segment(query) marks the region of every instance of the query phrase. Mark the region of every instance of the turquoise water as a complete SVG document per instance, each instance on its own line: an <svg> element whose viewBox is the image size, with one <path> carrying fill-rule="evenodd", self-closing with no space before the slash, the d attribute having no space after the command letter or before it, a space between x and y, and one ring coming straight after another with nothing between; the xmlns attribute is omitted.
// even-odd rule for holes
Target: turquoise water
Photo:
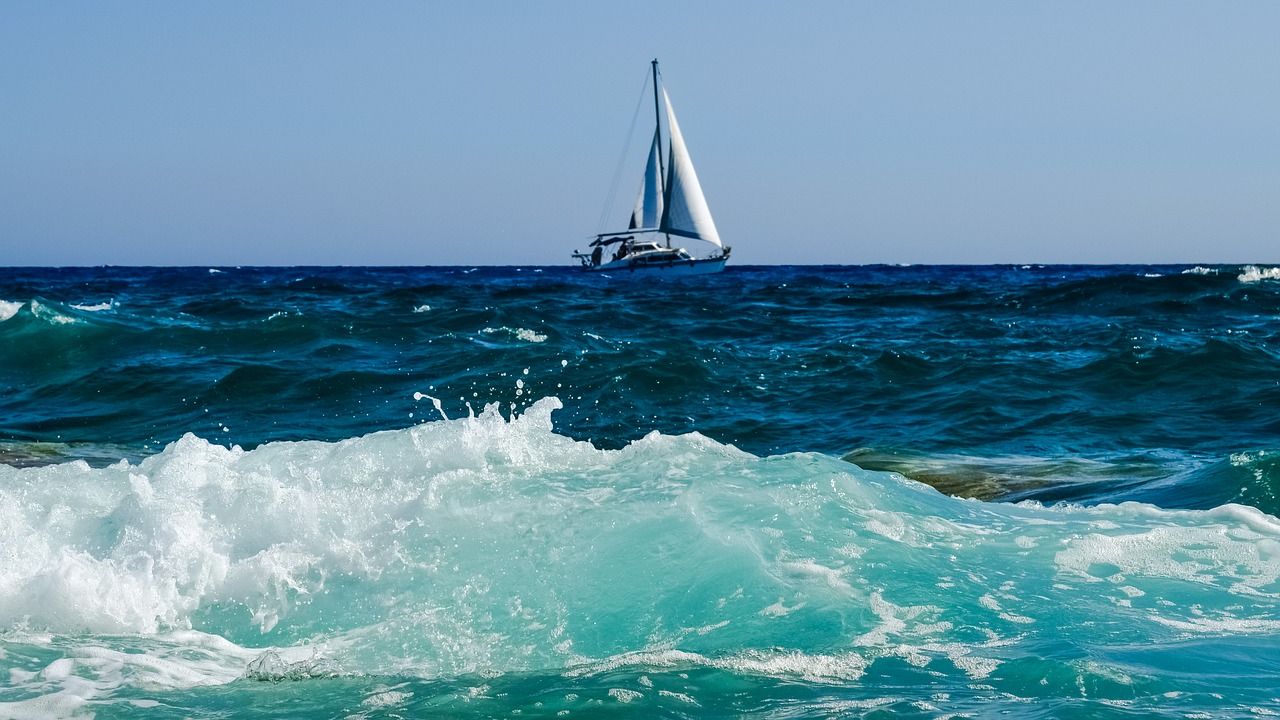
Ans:
<svg viewBox="0 0 1280 720"><path fill-rule="evenodd" d="M1252 717L1280 713L1280 535L1276 504L1276 335L1280 282L1268 268L734 268L715 278L646 286L541 269L8 270L0 274L0 443L0 717L936 717Z"/></svg>

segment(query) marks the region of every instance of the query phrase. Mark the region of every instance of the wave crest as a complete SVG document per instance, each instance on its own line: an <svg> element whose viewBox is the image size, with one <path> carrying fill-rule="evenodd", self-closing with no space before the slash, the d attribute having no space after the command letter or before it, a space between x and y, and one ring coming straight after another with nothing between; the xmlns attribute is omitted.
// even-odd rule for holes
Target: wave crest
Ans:
<svg viewBox="0 0 1280 720"><path fill-rule="evenodd" d="M336 442L277 442L247 452L187 435L149 459L95 470L82 462L28 469L0 468L0 626L70 634L79 632L152 634L190 628L244 645L313 643L346 670L439 677L496 671L599 666L635 653L687 652L712 667L806 678L855 678L876 658L901 658L920 668L940 662L971 678L987 677L1003 662L1000 649L1032 630L1055 637L1092 636L1091 642L1157 643L1173 626L1184 632L1274 632L1235 620L1270 616L1280 605L1280 521L1250 508L1227 506L1211 511L1169 511L1133 503L1094 507L991 504L948 497L893 473L871 472L820 454L755 457L699 435L649 435L615 451L555 434L551 415L561 402L545 397L520 416L503 416L495 404L471 419L443 420Z"/></svg>
<svg viewBox="0 0 1280 720"><path fill-rule="evenodd" d="M1280 267L1261 267L1254 265L1249 265L1244 267L1242 271L1238 276L1238 281L1244 283L1256 283L1265 280L1275 280L1280 279Z"/></svg>

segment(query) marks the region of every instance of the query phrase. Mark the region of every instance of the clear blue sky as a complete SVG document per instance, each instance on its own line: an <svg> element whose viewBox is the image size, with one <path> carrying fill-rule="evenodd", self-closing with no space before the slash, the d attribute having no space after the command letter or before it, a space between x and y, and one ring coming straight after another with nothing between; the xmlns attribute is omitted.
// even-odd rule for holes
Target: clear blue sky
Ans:
<svg viewBox="0 0 1280 720"><path fill-rule="evenodd" d="M0 2L0 265L180 264L565 264L597 227L650 59L657 56L714 217L737 263L1280 262L1280 2L1149 2L860 2L52 2ZM624 175L613 217L621 224L639 181L639 168Z"/></svg>

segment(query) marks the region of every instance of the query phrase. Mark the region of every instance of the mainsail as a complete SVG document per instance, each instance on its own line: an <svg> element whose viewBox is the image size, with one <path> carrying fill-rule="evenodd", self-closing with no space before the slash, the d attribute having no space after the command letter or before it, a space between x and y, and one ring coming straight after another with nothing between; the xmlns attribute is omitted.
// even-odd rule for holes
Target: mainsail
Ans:
<svg viewBox="0 0 1280 720"><path fill-rule="evenodd" d="M661 150L660 132L656 129L640 191L630 219L629 230L657 228L663 213L664 206L662 181L659 165Z"/></svg>
<svg viewBox="0 0 1280 720"><path fill-rule="evenodd" d="M665 206L660 227L661 232L702 240L723 247L683 139L669 98L664 87L663 95L666 105L670 139L670 148Z"/></svg>

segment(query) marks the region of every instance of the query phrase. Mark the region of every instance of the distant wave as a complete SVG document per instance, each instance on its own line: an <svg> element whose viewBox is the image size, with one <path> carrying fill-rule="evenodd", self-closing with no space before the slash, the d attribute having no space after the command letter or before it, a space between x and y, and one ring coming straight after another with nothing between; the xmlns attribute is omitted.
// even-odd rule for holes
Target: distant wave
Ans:
<svg viewBox="0 0 1280 720"><path fill-rule="evenodd" d="M1266 280L1275 280L1280 279L1280 267L1260 267L1252 265L1245 267L1238 277L1239 281L1245 283L1254 283Z"/></svg>
<svg viewBox="0 0 1280 720"><path fill-rule="evenodd" d="M81 321L69 309L85 312L98 312L114 308L113 302L102 303L93 305L62 304L41 299L33 299L26 302L14 302L0 300L0 322L12 319L24 309L28 311L30 315L52 325L61 325L74 324Z"/></svg>
<svg viewBox="0 0 1280 720"><path fill-rule="evenodd" d="M996 455L1143 452L1154 445L1225 454L1275 446L1270 407L1280 400L1270 319L1280 315L1280 282L1239 282L1248 267L876 267L746 269L695 284L671 283L655 288L550 271L538 274L492 269L279 269L85 269L14 279L0 308L0 372L10 372L0 433L10 439L163 447L179 428L248 447L280 439L335 439L404 426L415 408L403 399L431 385L451 417L465 412L465 403L514 402L551 393L566 398L561 430L604 447L621 447L639 432L696 430L762 454L811 449L839 455L863 444ZM273 399L274 412L244 412L249 397ZM520 389L508 375L531 367Z"/></svg>
<svg viewBox="0 0 1280 720"><path fill-rule="evenodd" d="M110 301L90 305L82 304L71 304L70 307L87 312L98 312L114 309L114 300L108 300Z"/></svg>

